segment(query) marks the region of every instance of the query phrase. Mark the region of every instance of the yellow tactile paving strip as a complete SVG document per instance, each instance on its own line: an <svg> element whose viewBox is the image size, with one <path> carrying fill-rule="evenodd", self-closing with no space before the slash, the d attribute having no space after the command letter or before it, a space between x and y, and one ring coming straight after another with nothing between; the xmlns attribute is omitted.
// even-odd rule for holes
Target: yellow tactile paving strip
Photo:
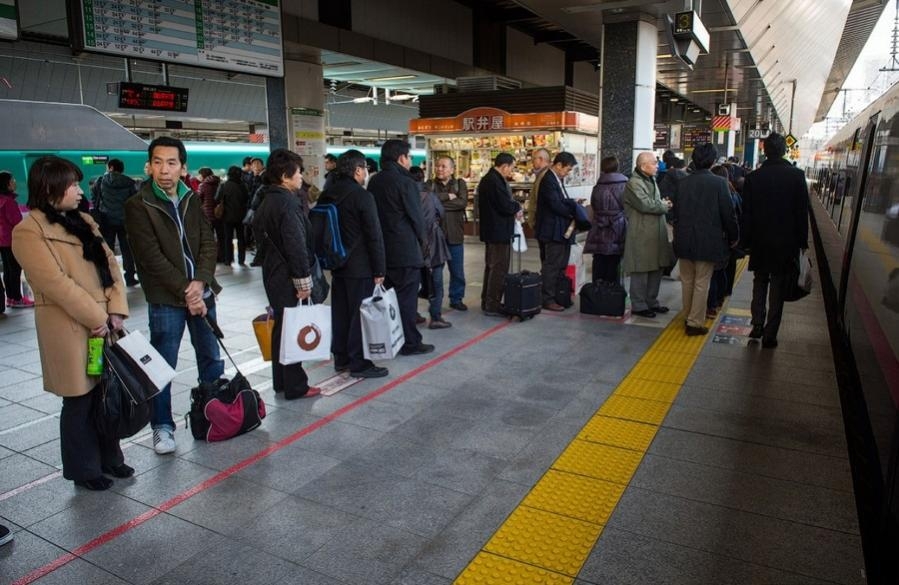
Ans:
<svg viewBox="0 0 899 585"><path fill-rule="evenodd" d="M501 585L572 584L591 551L694 364L706 340L706 336L688 337L683 332L683 318L677 317L668 326L612 394L588 422L454 582L460 585ZM747 262L743 260L738 265L738 274L742 274ZM731 309L728 314L744 314L741 310Z"/></svg>

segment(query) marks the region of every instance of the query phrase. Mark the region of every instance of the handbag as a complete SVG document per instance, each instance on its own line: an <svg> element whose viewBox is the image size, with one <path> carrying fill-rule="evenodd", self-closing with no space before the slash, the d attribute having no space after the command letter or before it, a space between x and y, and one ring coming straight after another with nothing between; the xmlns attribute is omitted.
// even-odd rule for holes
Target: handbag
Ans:
<svg viewBox="0 0 899 585"><path fill-rule="evenodd" d="M360 313L362 330L364 357L371 360L393 359L397 356L405 341L395 289L385 289L381 283L374 287L372 296L363 300L360 306Z"/></svg>
<svg viewBox="0 0 899 585"><path fill-rule="evenodd" d="M122 439L135 435L151 421L152 405L149 399L137 401L127 389L112 363L117 359L109 350L113 343L113 336L109 335L104 344L104 366L100 381L92 391L93 399L93 419L95 427L101 436Z"/></svg>
<svg viewBox="0 0 899 585"><path fill-rule="evenodd" d="M176 372L139 331L129 332L123 330L124 336L110 336L108 345L104 349L105 364L121 382L131 401L135 403L142 403L151 399L175 378Z"/></svg>
<svg viewBox="0 0 899 585"><path fill-rule="evenodd" d="M212 330L220 346L234 367L236 372L232 379L221 378L215 382L203 383L191 390L191 406L186 418L192 435L196 440L221 441L246 433L260 426L266 415L265 404L258 392L252 389L249 383L240 371L227 349L222 342L223 334L215 322L207 316L206 323Z"/></svg>
<svg viewBox="0 0 899 585"><path fill-rule="evenodd" d="M428 300L434 297L436 292L436 287L434 286L433 275L433 268L425 266L421 268L420 283L420 288L418 292L418 298Z"/></svg>
<svg viewBox="0 0 899 585"><path fill-rule="evenodd" d="M264 361L271 361L272 357L272 334L275 324L275 319L269 310L266 313L258 316L253 319L252 324L254 332L262 357Z"/></svg>
<svg viewBox="0 0 899 585"><path fill-rule="evenodd" d="M224 202L220 202L216 204L213 212L215 219L222 219L224 215Z"/></svg>
<svg viewBox="0 0 899 585"><path fill-rule="evenodd" d="M332 334L331 319L331 307L323 304L301 304L294 307L286 307L283 312L279 362L283 365L288 365L306 361L318 361L330 359L331 355L330 351Z"/></svg>

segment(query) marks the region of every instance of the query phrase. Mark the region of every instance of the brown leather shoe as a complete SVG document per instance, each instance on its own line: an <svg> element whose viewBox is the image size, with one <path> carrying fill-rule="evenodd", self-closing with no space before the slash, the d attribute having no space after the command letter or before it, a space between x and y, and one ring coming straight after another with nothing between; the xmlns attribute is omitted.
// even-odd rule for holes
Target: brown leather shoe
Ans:
<svg viewBox="0 0 899 585"><path fill-rule="evenodd" d="M557 312L561 312L565 310L565 307L562 306L555 302L551 302L543 305L543 307L545 310Z"/></svg>

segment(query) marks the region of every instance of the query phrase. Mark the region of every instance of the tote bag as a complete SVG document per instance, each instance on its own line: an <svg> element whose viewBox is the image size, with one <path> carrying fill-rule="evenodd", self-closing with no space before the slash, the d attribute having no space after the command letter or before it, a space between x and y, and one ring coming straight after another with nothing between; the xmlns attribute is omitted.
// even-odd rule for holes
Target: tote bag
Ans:
<svg viewBox="0 0 899 585"><path fill-rule="evenodd" d="M114 370L115 374L122 382L132 401L136 403L145 402L157 394L174 379L176 372L169 364L139 331L127 332L109 345L105 351L106 366Z"/></svg>
<svg viewBox="0 0 899 585"><path fill-rule="evenodd" d="M331 307L323 304L301 304L294 307L284 308L279 360L282 365L291 365L299 362L328 360L331 356L330 351L332 338L331 315Z"/></svg>
<svg viewBox="0 0 899 585"><path fill-rule="evenodd" d="M380 284L375 287L372 296L363 300L360 309L364 354L365 359L378 360L392 359L397 356L405 341L398 303L394 288L387 290Z"/></svg>

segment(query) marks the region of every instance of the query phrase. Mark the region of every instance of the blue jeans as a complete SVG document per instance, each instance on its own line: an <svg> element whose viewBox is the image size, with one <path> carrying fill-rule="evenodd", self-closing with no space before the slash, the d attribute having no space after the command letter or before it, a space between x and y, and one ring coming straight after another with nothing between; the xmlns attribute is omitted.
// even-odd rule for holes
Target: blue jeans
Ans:
<svg viewBox="0 0 899 585"><path fill-rule="evenodd" d="M465 291L464 260L464 244L449 244L450 258L447 264L450 272L449 295L450 302L453 304L461 302L463 299ZM442 294L442 274L439 286Z"/></svg>
<svg viewBox="0 0 899 585"><path fill-rule="evenodd" d="M437 319L441 319L442 309L442 304L444 297L444 292L443 288L444 280L443 274L444 270L444 264L432 268L432 278L434 290L434 294L429 300L429 313L432 320Z"/></svg>
<svg viewBox="0 0 899 585"><path fill-rule="evenodd" d="M151 336L150 343L172 367L176 368L178 353L186 324L195 351L200 382L212 382L222 376L224 371L224 362L220 359L219 346L213 332L203 318L198 316L191 316L186 308L159 304L148 304L149 327ZM153 400L153 410L151 418L151 425L154 429L165 424L175 428L171 407L171 384L168 384ZM214 297L207 298L208 314L211 319L215 319Z"/></svg>

